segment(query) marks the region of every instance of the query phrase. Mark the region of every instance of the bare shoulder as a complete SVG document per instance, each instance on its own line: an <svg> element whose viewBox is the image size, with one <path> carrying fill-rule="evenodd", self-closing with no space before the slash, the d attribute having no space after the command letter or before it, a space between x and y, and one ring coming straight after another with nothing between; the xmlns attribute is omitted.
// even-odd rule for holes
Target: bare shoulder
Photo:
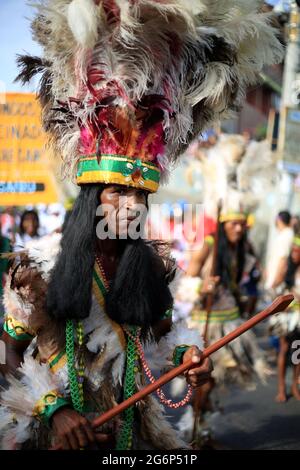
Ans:
<svg viewBox="0 0 300 470"><path fill-rule="evenodd" d="M209 241L205 240L201 248L198 249L193 251L192 252L189 265L187 274L191 276L198 276L202 268L210 254L213 249L213 244L208 242Z"/></svg>

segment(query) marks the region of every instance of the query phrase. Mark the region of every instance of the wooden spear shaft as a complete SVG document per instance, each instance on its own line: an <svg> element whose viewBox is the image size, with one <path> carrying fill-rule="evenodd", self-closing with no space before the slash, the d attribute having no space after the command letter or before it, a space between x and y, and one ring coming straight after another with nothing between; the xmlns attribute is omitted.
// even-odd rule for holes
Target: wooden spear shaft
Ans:
<svg viewBox="0 0 300 470"><path fill-rule="evenodd" d="M200 366L191 360L175 368L166 374L131 397L100 416L93 421L92 426L95 428L101 426L125 410L144 398L176 377L182 374L189 369ZM247 321L230 333L205 349L202 353L201 360L205 359L259 323L271 315L285 310L294 298L292 294L288 294L277 298L270 306Z"/></svg>
<svg viewBox="0 0 300 470"><path fill-rule="evenodd" d="M214 240L213 253L213 258L211 270L210 274L212 277L216 276L217 263L218 251L219 240L220 230L220 218L222 207L222 203L220 200L218 204L217 219L217 225L216 232ZM214 293L208 293L206 299L206 303L205 307L206 313L206 318L204 330L203 335L204 340L204 344L207 345L208 332L209 326L209 321L212 309L214 298Z"/></svg>

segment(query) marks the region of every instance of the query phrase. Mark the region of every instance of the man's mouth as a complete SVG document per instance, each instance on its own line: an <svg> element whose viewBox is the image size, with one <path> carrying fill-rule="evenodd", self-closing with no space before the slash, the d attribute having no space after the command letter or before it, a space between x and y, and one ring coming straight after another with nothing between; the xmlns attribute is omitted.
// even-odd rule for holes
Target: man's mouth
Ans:
<svg viewBox="0 0 300 470"><path fill-rule="evenodd" d="M120 222L131 222L137 219L139 217L135 216L128 216L126 217L122 218L121 217Z"/></svg>

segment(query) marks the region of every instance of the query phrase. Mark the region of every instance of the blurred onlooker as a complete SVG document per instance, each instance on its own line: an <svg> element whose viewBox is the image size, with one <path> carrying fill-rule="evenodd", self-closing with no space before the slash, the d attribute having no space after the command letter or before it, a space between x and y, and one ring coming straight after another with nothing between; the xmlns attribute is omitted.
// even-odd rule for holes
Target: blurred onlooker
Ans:
<svg viewBox="0 0 300 470"><path fill-rule="evenodd" d="M50 234L56 232L61 231L64 221L65 216L65 212L66 212L62 204L58 203L53 203L48 206L47 216L45 224L45 228L47 232L47 234Z"/></svg>
<svg viewBox="0 0 300 470"><path fill-rule="evenodd" d="M39 234L42 236L46 235L48 233L47 226L48 213L47 215L48 206L47 205L43 203L38 203L35 208L38 214L40 224L39 227Z"/></svg>
<svg viewBox="0 0 300 470"><path fill-rule="evenodd" d="M7 206L4 210L0 216L0 219L2 235L10 240L13 245L15 241L16 223L17 223L16 216L16 208L12 206Z"/></svg>
<svg viewBox="0 0 300 470"><path fill-rule="evenodd" d="M4 311L2 299L3 297L3 290L5 282L5 279L8 267L8 260L0 257L0 325L1 327L3 316ZM2 235L1 226L1 220L0 223L0 254L10 252L11 250L10 240L6 237Z"/></svg>
<svg viewBox="0 0 300 470"><path fill-rule="evenodd" d="M294 235L294 232L291 226L291 214L287 211L280 211L276 219L276 227L278 231L278 234L271 247L269 259L267 264L266 277L266 289L276 289L282 282L282 273L285 268L286 262L290 252Z"/></svg>
<svg viewBox="0 0 300 470"><path fill-rule="evenodd" d="M21 216L20 226L19 231L16 235L15 238L14 251L19 251L26 247L27 243L40 238L39 227L39 218L37 212L34 210L25 210Z"/></svg>

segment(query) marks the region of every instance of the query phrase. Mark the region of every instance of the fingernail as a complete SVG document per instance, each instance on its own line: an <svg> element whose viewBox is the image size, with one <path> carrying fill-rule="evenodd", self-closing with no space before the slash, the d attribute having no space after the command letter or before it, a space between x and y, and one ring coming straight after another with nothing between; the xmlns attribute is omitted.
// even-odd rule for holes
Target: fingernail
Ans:
<svg viewBox="0 0 300 470"><path fill-rule="evenodd" d="M192 359L193 362L200 362L200 357L198 356L193 356Z"/></svg>

